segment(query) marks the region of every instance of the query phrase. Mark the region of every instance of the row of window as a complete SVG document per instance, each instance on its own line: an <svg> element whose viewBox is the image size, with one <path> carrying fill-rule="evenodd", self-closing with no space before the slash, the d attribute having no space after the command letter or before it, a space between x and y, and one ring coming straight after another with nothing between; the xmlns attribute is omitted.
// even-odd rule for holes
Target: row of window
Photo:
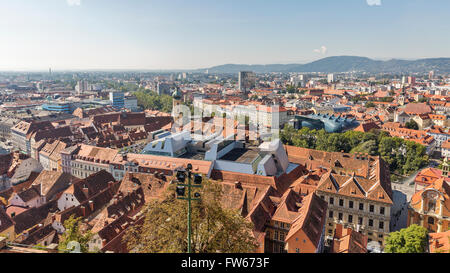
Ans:
<svg viewBox="0 0 450 273"><path fill-rule="evenodd" d="M289 224L282 222L277 221L273 221L273 225L276 227L279 227L283 229L288 229L290 228L290 224Z"/></svg>
<svg viewBox="0 0 450 273"><path fill-rule="evenodd" d="M101 168L88 165L84 165L84 170L95 171L99 172L98 171L102 170ZM83 169L83 165L78 163L72 163L72 167L77 168Z"/></svg>
<svg viewBox="0 0 450 273"><path fill-rule="evenodd" d="M348 208L352 209L356 209L356 202L349 200L348 203ZM365 204L359 201L358 208L360 211L364 211L365 209ZM345 205L345 200L341 198L338 200L338 204L340 207L344 207ZM385 216L385 207L380 206L378 213ZM369 206L369 212L374 213L375 213L375 205L371 204ZM334 197L330 197L329 200L329 204L331 205L335 205L335 201ZM325 196L321 196L322 199L325 200Z"/></svg>
<svg viewBox="0 0 450 273"><path fill-rule="evenodd" d="M349 214L346 219L348 223L354 223L354 216L350 214ZM384 229L385 225L384 221L379 221L378 229ZM338 220L343 221L344 219L343 214L342 212L338 212ZM368 222L368 226L370 227L374 227L374 221L373 219L369 219ZM358 225L363 225L363 217L358 217L357 222ZM329 218L334 218L334 211L329 210Z"/></svg>

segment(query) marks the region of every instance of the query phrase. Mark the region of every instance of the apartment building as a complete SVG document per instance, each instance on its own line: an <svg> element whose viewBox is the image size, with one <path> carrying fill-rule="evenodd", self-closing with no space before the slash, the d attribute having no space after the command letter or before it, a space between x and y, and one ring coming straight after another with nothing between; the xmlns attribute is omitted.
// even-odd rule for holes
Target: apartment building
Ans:
<svg viewBox="0 0 450 273"><path fill-rule="evenodd" d="M389 230L391 214L392 198L389 169L385 162L379 157L370 156L362 154L333 153L289 146L286 147L290 162L300 164L311 170L321 169L328 171L321 178L316 188L315 193L328 203L327 218L325 228L327 239L332 239L335 233L336 225L341 224L346 228L350 228L367 236L369 241L375 241L383 245Z"/></svg>

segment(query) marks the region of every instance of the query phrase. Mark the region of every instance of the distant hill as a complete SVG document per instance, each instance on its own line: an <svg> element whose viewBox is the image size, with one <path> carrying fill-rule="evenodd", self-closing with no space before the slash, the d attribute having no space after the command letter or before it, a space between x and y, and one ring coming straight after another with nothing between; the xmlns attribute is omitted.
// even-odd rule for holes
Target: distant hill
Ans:
<svg viewBox="0 0 450 273"><path fill-rule="evenodd" d="M432 70L443 73L450 73L450 58L441 58L410 60L403 60L395 59L384 61L373 60L365 57L347 56L336 56L324 58L307 64L280 64L258 65L250 65L228 64L213 67L206 69L197 70L203 72L207 70L211 73L237 73L240 71L253 71L258 73L277 72L322 72L326 73L341 72L347 72L356 71L374 73L404 73L408 72L415 73L421 73L428 72Z"/></svg>

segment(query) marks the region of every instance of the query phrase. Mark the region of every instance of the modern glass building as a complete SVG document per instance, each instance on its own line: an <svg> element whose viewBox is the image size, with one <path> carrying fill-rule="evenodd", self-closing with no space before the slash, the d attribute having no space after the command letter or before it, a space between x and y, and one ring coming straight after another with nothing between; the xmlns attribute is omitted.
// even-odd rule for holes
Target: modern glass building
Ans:
<svg viewBox="0 0 450 273"><path fill-rule="evenodd" d="M121 109L124 108L125 102L125 97L124 92L117 91L113 91L109 93L109 95L110 101L113 107L117 109Z"/></svg>
<svg viewBox="0 0 450 273"><path fill-rule="evenodd" d="M73 108L73 104L68 102L54 102L50 101L42 105L42 109L48 111L61 112L68 113L72 113L74 109Z"/></svg>

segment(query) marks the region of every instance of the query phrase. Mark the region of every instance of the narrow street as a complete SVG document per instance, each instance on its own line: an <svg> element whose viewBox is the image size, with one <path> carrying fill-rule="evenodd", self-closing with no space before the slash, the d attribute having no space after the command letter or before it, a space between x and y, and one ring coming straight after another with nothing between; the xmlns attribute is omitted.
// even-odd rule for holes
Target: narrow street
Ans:
<svg viewBox="0 0 450 273"><path fill-rule="evenodd" d="M400 181L400 183L392 183L393 197L393 204L391 212L391 219L390 228L391 232L397 231L407 227L407 217L408 213L407 210L408 204L411 198L414 193L414 184L410 185L414 180L416 176L420 171L418 171Z"/></svg>

